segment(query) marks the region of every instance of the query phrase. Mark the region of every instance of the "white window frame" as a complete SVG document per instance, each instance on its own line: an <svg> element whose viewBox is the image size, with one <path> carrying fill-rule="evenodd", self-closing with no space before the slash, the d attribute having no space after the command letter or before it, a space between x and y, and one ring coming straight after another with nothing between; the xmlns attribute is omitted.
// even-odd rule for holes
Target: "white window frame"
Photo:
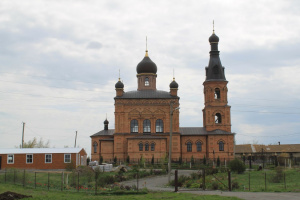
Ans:
<svg viewBox="0 0 300 200"><path fill-rule="evenodd" d="M45 163L52 163L52 154L45 154ZM47 155L50 155L51 157L51 162L47 162Z"/></svg>
<svg viewBox="0 0 300 200"><path fill-rule="evenodd" d="M33 154L26 154L26 160L26 164L33 164ZM28 157L27 156L32 156L31 160L32 158L32 162L28 162Z"/></svg>
<svg viewBox="0 0 300 200"><path fill-rule="evenodd" d="M71 163L71 154L64 154L64 163ZM70 157L70 158L69 162L66 162L66 155L69 155Z"/></svg>
<svg viewBox="0 0 300 200"><path fill-rule="evenodd" d="M8 154L7 157L7 164L14 164L14 154ZM12 162L9 162L9 156L12 156Z"/></svg>

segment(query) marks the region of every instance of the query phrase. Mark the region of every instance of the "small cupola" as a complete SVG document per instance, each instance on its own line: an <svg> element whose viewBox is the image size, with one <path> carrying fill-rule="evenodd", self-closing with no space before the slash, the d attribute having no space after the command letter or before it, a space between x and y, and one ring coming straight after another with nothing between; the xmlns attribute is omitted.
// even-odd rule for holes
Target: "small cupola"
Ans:
<svg viewBox="0 0 300 200"><path fill-rule="evenodd" d="M116 96L122 96L124 92L124 85L122 81L121 83L120 77L118 81L115 85L116 92Z"/></svg>
<svg viewBox="0 0 300 200"><path fill-rule="evenodd" d="M177 93L179 85L178 84L175 80L175 78L172 79L174 80L170 83L169 88L170 86L170 94L173 96L177 96Z"/></svg>
<svg viewBox="0 0 300 200"><path fill-rule="evenodd" d="M104 130L108 130L108 126L109 122L106 117L106 120L104 122Z"/></svg>

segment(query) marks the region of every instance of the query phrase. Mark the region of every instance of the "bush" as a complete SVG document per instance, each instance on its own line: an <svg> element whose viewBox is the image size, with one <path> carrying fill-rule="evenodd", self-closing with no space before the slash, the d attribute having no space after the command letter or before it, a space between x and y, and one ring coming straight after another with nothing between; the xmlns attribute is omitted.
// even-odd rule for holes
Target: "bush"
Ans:
<svg viewBox="0 0 300 200"><path fill-rule="evenodd" d="M234 172L237 172L239 174L243 173L246 169L246 168L244 164L241 160L237 159L233 159L235 160L230 161L229 166L230 170Z"/></svg>
<svg viewBox="0 0 300 200"><path fill-rule="evenodd" d="M209 168L205 170L205 174L208 175L212 175L218 173L218 169L216 168Z"/></svg>
<svg viewBox="0 0 300 200"><path fill-rule="evenodd" d="M219 186L218 182L214 181L212 184L212 188L213 190L217 190L219 187Z"/></svg>
<svg viewBox="0 0 300 200"><path fill-rule="evenodd" d="M126 161L129 165L130 162L130 158L128 154Z"/></svg>
<svg viewBox="0 0 300 200"><path fill-rule="evenodd" d="M239 189L239 183L237 181L233 181L232 184L232 189Z"/></svg>
<svg viewBox="0 0 300 200"><path fill-rule="evenodd" d="M178 179L178 187L182 187L186 181L187 181L191 178L189 177L184 175L180 175ZM169 184L172 186L175 186L175 180L171 180Z"/></svg>
<svg viewBox="0 0 300 200"><path fill-rule="evenodd" d="M103 158L104 157L100 156L99 164L102 164L103 162Z"/></svg>
<svg viewBox="0 0 300 200"><path fill-rule="evenodd" d="M282 167L276 167L275 170L275 174L272 176L270 181L274 183L280 183L282 181L283 177L283 171Z"/></svg>
<svg viewBox="0 0 300 200"><path fill-rule="evenodd" d="M117 157L115 155L114 160L114 164L117 164Z"/></svg>

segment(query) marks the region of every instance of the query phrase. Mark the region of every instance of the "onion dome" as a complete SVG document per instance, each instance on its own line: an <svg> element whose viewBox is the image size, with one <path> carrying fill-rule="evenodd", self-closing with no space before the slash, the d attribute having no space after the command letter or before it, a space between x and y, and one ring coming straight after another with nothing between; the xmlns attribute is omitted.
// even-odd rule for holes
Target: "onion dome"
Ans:
<svg viewBox="0 0 300 200"><path fill-rule="evenodd" d="M118 89L123 89L124 88L124 84L121 82L120 77L118 81L115 85L115 88Z"/></svg>
<svg viewBox="0 0 300 200"><path fill-rule="evenodd" d="M212 43L218 43L219 42L219 38L213 31L213 33L209 38L209 42Z"/></svg>
<svg viewBox="0 0 300 200"><path fill-rule="evenodd" d="M179 86L177 82L176 83L175 78L173 78L173 81L169 84L171 85L169 85L171 89L178 89L178 85Z"/></svg>
<svg viewBox="0 0 300 200"><path fill-rule="evenodd" d="M136 70L138 74L145 73L151 73L156 74L157 70L157 67L155 63L150 59L148 55L148 51L146 49L146 53L144 58L137 66Z"/></svg>
<svg viewBox="0 0 300 200"><path fill-rule="evenodd" d="M104 122L104 124L109 124L109 120L108 122L107 118Z"/></svg>

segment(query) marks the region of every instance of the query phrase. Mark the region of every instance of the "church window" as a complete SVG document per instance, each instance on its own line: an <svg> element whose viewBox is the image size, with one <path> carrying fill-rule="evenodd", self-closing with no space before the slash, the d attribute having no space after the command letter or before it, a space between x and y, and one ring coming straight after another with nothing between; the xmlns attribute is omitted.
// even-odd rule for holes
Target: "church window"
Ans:
<svg viewBox="0 0 300 200"><path fill-rule="evenodd" d="M154 151L155 149L155 143L151 143L151 151Z"/></svg>
<svg viewBox="0 0 300 200"><path fill-rule="evenodd" d="M151 129L150 120L146 119L145 121L144 119L143 126L143 132L146 133L150 133Z"/></svg>
<svg viewBox="0 0 300 200"><path fill-rule="evenodd" d="M143 151L143 143L139 143L139 151Z"/></svg>
<svg viewBox="0 0 300 200"><path fill-rule="evenodd" d="M221 124L222 120L221 119L221 114L220 113L216 113L215 118L215 123L217 124Z"/></svg>
<svg viewBox="0 0 300 200"><path fill-rule="evenodd" d="M131 120L131 133L137 133L138 131L138 122L135 118L134 120Z"/></svg>
<svg viewBox="0 0 300 200"><path fill-rule="evenodd" d="M202 150L202 144L199 140L196 144L197 146L197 152L201 152Z"/></svg>
<svg viewBox="0 0 300 200"><path fill-rule="evenodd" d="M219 88L215 88L214 98L216 99L220 99L220 89Z"/></svg>
<svg viewBox="0 0 300 200"><path fill-rule="evenodd" d="M149 78L147 76L145 79L145 86L149 86Z"/></svg>
<svg viewBox="0 0 300 200"><path fill-rule="evenodd" d="M156 133L162 133L163 131L163 120L159 119L157 120L156 121Z"/></svg>
<svg viewBox="0 0 300 200"><path fill-rule="evenodd" d="M224 143L225 142L221 141L219 143L219 151L224 151Z"/></svg>
<svg viewBox="0 0 300 200"><path fill-rule="evenodd" d="M189 142L187 144L187 152L192 152L192 144L193 143Z"/></svg>
<svg viewBox="0 0 300 200"><path fill-rule="evenodd" d="M97 146L98 146L97 142L94 142L93 147L94 153L97 153Z"/></svg>
<svg viewBox="0 0 300 200"><path fill-rule="evenodd" d="M149 143L146 143L145 146L145 151L149 151Z"/></svg>

